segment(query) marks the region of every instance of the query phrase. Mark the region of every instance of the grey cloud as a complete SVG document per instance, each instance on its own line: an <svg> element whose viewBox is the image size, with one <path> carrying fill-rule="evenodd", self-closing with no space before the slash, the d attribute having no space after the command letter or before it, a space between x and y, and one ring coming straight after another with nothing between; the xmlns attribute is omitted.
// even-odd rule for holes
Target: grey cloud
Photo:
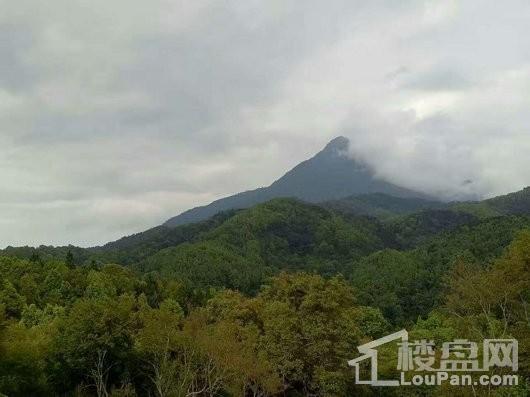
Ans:
<svg viewBox="0 0 530 397"><path fill-rule="evenodd" d="M461 90L469 88L473 85L472 79L462 73L455 70L447 69L436 69L434 70L430 70L424 73L413 74L411 73L406 74L401 80L400 88L403 89L421 90L430 91L442 91Z"/></svg>
<svg viewBox="0 0 530 397"><path fill-rule="evenodd" d="M34 42L34 38L31 32L20 27L15 24L8 24L0 25L0 37L2 37L0 44L0 78L0 86L13 91L19 91L32 85L37 77L37 73L29 68L24 62L23 58L25 50L32 46Z"/></svg>

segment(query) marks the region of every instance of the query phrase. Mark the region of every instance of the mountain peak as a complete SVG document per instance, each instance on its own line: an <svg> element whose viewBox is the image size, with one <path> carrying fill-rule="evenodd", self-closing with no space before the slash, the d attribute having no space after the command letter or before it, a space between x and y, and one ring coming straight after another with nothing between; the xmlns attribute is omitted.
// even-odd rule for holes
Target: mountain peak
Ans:
<svg viewBox="0 0 530 397"><path fill-rule="evenodd" d="M380 192L399 197L423 197L421 193L411 191L407 189L376 178L369 168L362 165L348 155L350 142L346 137L340 136L330 141L321 151L311 158L300 163L269 186L240 193L220 199L206 206L191 209L167 221L165 226L171 226L203 220L225 210L246 208L273 198L288 197L293 197L313 203L342 198L347 196Z"/></svg>
<svg viewBox="0 0 530 397"><path fill-rule="evenodd" d="M345 152L349 150L349 147L350 143L349 139L343 136L338 136L330 141L325 147L322 152L331 152L335 153L340 152Z"/></svg>

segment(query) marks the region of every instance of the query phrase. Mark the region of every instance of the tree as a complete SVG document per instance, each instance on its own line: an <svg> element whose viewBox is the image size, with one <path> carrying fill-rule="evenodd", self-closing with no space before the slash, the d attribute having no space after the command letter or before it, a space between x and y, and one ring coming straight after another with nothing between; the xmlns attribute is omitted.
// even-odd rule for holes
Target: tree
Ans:
<svg viewBox="0 0 530 397"><path fill-rule="evenodd" d="M3 282L2 288L0 291L0 305L2 305L7 316L12 317L19 318L25 305L25 301L24 297L19 294L11 282L5 279Z"/></svg>
<svg viewBox="0 0 530 397"><path fill-rule="evenodd" d="M179 363L175 357L179 352L181 334L180 329L183 318L183 312L179 305L175 301L165 300L159 309L154 309L147 307L139 314L141 325L138 331L135 335L135 347L143 361L147 364L146 372L148 377L152 382L159 397L163 397L170 396L179 386L184 380L183 376L180 372Z"/></svg>
<svg viewBox="0 0 530 397"><path fill-rule="evenodd" d="M88 383L95 388L99 396L105 396L109 385L118 384L131 359L135 324L134 309L137 301L130 296L124 295L119 297L87 298L82 298L76 301L67 315L59 324L59 331L54 341L54 363L62 363L60 367L56 369L55 378L64 379L64 373L69 374L67 384L61 387L70 387L81 382Z"/></svg>
<svg viewBox="0 0 530 397"><path fill-rule="evenodd" d="M67 254L66 255L65 262L68 267L72 268L74 265L74 257L72 252L70 251L72 250L68 250Z"/></svg>
<svg viewBox="0 0 530 397"><path fill-rule="evenodd" d="M421 315L426 315L435 306L438 296L438 284L441 276L425 269L424 264L414 253L386 249L365 257L353 264L353 269L351 279L353 285L357 290L360 303L364 305L379 308L383 314L392 324L401 326L414 321Z"/></svg>
<svg viewBox="0 0 530 397"><path fill-rule="evenodd" d="M247 389L252 391L252 385L257 385L255 389L258 393L278 388L277 382L281 381L279 390L285 392L295 390L306 395L318 394L343 395L347 393L351 377L345 364L361 338L360 323L367 324L367 316L363 316L355 302L355 297L353 291L342 278L326 280L316 275L282 273L270 281L255 298L247 298L237 293L228 291L220 293L207 303L208 320L221 327L218 331L224 334L223 340L230 341L230 335L237 334L237 339L248 343L238 348L240 352L237 361L246 363L239 368L240 373L245 373L245 368L255 368L254 373L259 374L254 377L248 374L241 378L249 380ZM270 366L272 373L255 363L255 367L245 360L244 350L250 355L259 357L260 362Z"/></svg>
<svg viewBox="0 0 530 397"><path fill-rule="evenodd" d="M530 230L525 230L519 234L510 245L504 255L493 263L492 267L486 268L463 262L458 264L452 272L449 278L444 310L457 319L459 335L480 338L516 338L519 342L519 351L528 352L530 348ZM526 376L530 376L530 361L525 352L519 358L519 368Z"/></svg>
<svg viewBox="0 0 530 397"><path fill-rule="evenodd" d="M357 309L354 292L342 278L323 279L319 276L304 274L288 274L284 273L272 279L271 284L265 287L258 297L264 301L262 318L264 333L262 345L282 378L286 389L301 387L303 393L340 394L346 392L350 376L344 364L358 344L361 336L357 322Z"/></svg>
<svg viewBox="0 0 530 397"><path fill-rule="evenodd" d="M0 333L0 391L10 396L47 395L51 394L51 388L47 378L47 361L50 353L51 339L55 336L56 329L54 325L49 323L45 325L26 328L23 324L10 322Z"/></svg>

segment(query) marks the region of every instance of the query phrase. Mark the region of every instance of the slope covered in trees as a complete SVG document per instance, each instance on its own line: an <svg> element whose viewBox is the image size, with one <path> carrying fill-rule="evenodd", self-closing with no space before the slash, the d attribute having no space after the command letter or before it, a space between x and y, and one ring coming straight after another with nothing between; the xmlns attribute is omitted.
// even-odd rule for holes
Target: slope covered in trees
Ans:
<svg viewBox="0 0 530 397"><path fill-rule="evenodd" d="M523 190L492 198L478 202L465 202L454 204L452 207L458 210L466 211L473 214L484 218L486 217L506 215L527 214L530 212L530 187L523 188Z"/></svg>
<svg viewBox="0 0 530 397"><path fill-rule="evenodd" d="M346 364L359 344L399 328L404 318L412 336L440 340L456 337L517 337L521 352L528 352L530 329L526 313L529 297L530 229L519 233L501 256L488 265L463 257L447 268L445 288L439 297L439 303L420 317L413 317L424 298L415 287L428 281L414 252L382 251L357 261L351 282L341 277L326 278L308 273L282 273L268 280L253 297L228 289L209 290L204 301L197 303L186 291L186 286L176 279L161 277L152 273L140 274L118 265L92 266L69 266L61 262L40 263L5 257L0 258L2 280L0 294L0 391L11 396L74 394L103 396L166 395L296 396L301 395L331 396L378 395L378 390L354 384L352 371ZM521 354L519 374L524 378L530 376L528 355ZM419 389L419 395L447 395L443 388ZM523 385L503 391L524 397L525 390ZM382 366L382 376L391 376L395 369ZM409 395L410 391L395 390L393 395ZM478 388L479 394L496 392ZM397 298L401 312L393 309Z"/></svg>
<svg viewBox="0 0 530 397"><path fill-rule="evenodd" d="M422 207L426 203L379 196L368 206L389 211L378 218L334 207L314 205L291 199L277 199L247 209L220 214L204 222L171 228L163 226L92 249L69 247L9 248L0 253L0 392L10 396L46 395L117 396L326 396L379 395L380 390L353 384L353 372L345 362L357 355L356 345L405 327L412 337L449 341L455 338L516 337L520 344L520 387L502 389L514 396L526 396L524 380L530 378L528 305L530 249L530 213L524 211L528 190L479 204L496 206L497 216L474 213L453 205L433 208ZM442 388L388 391L389 395L444 396L451 392ZM394 376L396 369L382 365L382 375ZM494 395L501 390L476 390L476 395Z"/></svg>
<svg viewBox="0 0 530 397"><path fill-rule="evenodd" d="M356 215L365 215L375 217L381 219L390 219L401 215L405 215L428 209L439 209L447 207L449 205L442 202L413 197L398 197L382 193L373 193L369 194L355 195L335 200L326 201L320 204L326 208L335 210L342 213Z"/></svg>
<svg viewBox="0 0 530 397"><path fill-rule="evenodd" d="M226 286L239 289L248 293L254 291L267 276L283 270L293 271L297 270L314 271L326 275L349 272L348 262L393 244L391 237L377 221L363 218L352 217L347 219L317 206L307 204L291 199L277 199L238 213L219 226L203 234L198 241L162 250L139 264L141 271L160 271L164 276L179 277L201 285Z"/></svg>

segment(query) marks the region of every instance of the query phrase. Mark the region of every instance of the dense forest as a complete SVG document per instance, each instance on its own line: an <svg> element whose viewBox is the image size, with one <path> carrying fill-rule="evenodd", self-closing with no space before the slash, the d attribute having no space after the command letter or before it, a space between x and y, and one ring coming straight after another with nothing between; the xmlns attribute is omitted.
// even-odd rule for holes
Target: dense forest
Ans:
<svg viewBox="0 0 530 397"><path fill-rule="evenodd" d="M0 392L7 396L359 396L399 395L414 396L486 395L499 396L528 396L530 387L530 187L519 192L479 202L445 203L372 194L312 204L292 199L274 199L247 209L222 212L205 221L174 227L160 226L100 247L9 247L0 252ZM519 342L519 385L515 387L450 389L435 387L377 388L354 384L353 371L346 362L358 355L357 346L406 327L412 337L444 341L455 339L516 338ZM397 369L383 366L379 371L391 376Z"/></svg>

